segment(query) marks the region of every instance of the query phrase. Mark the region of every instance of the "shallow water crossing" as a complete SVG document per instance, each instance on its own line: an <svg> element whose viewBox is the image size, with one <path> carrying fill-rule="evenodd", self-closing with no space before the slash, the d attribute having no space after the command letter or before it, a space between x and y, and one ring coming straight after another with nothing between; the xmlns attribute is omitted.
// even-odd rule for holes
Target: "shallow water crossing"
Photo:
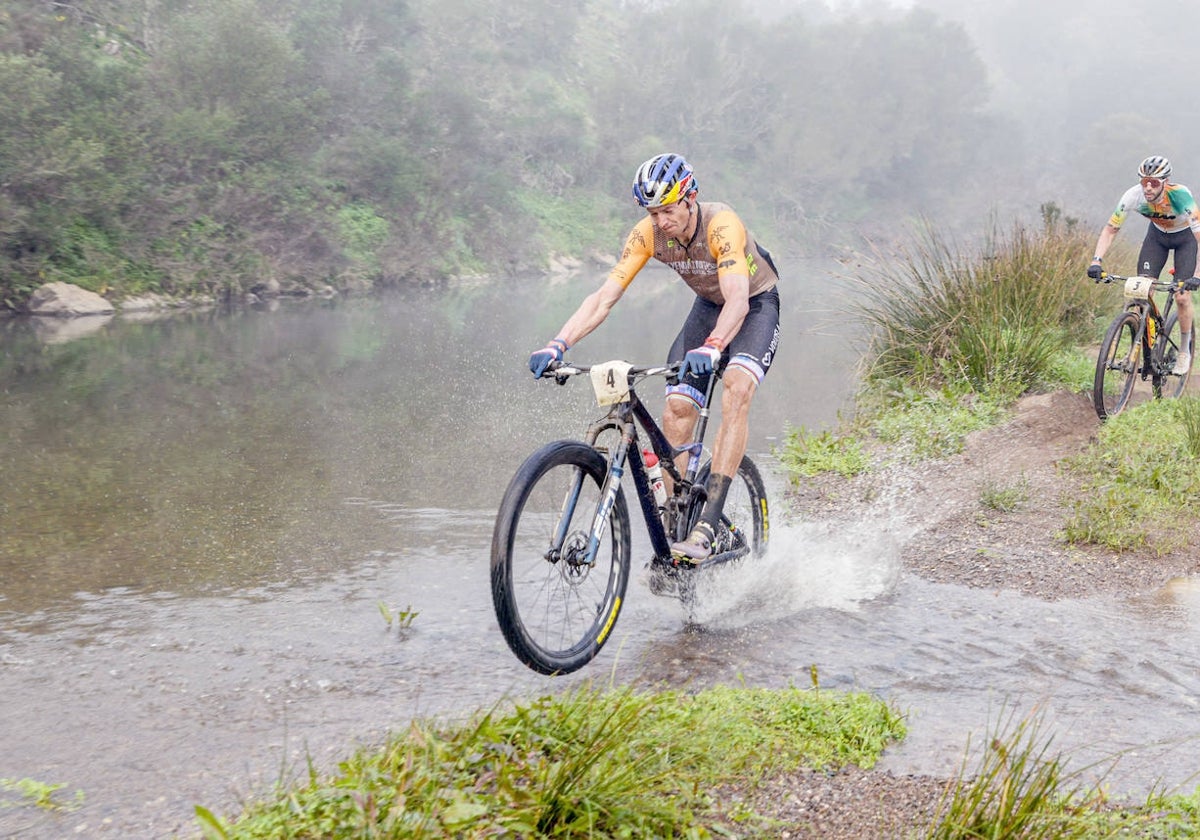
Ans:
<svg viewBox="0 0 1200 840"><path fill-rule="evenodd" d="M1115 792L1191 782L1200 682L1193 661L1200 637L1200 585L1185 579L1144 597L1047 603L1012 593L933 584L902 573L898 558L911 526L886 511L851 526L788 519L771 453L786 423L815 427L832 422L851 384L832 349L822 382L805 373L822 351L819 330L797 310L787 315L785 338L807 352L771 374L755 417L752 454L770 476L774 510L770 554L752 566L716 571L703 583L694 612L651 594L639 569L612 639L593 665L566 679L541 678L517 664L496 628L488 587L488 553L495 507L519 460L542 441L579 434L595 411L584 392L529 381L523 358L565 314L555 311L530 325L532 291L466 291L139 324L115 322L81 340L51 345L11 324L0 420L14 439L0 456L5 477L0 563L0 778L64 785L57 797L73 809L0 808L0 836L158 837L196 834L192 808L198 803L226 816L314 761L322 767L420 716L465 716L499 702L565 689L587 679L696 689L716 683L809 687L867 690L908 714L910 738L885 756L882 767L898 772L954 774L970 736L977 741L1008 709L1043 710L1056 741L1080 766L1120 756L1107 784ZM657 360L666 342L651 329L657 304L627 308L629 335L595 335L596 359L630 346L630 355ZM670 288L646 293L659 305Z"/></svg>

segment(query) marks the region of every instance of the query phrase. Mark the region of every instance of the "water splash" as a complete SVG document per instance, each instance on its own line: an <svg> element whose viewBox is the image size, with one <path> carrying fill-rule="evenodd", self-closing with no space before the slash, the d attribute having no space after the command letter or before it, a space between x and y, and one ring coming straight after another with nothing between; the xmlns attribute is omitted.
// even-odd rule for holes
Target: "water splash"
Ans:
<svg viewBox="0 0 1200 840"><path fill-rule="evenodd" d="M861 604L884 596L893 590L901 570L901 552L908 529L889 516L852 523L800 522L774 526L766 556L702 574L698 582L697 599L691 618L714 629L730 629L782 619L813 609L857 610Z"/></svg>

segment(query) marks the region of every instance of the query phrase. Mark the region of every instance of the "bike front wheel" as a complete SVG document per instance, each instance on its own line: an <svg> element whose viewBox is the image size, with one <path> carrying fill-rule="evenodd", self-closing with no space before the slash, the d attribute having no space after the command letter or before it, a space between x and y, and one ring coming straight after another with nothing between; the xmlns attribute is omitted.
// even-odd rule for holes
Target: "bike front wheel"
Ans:
<svg viewBox="0 0 1200 840"><path fill-rule="evenodd" d="M559 441L542 447L525 461L509 484L495 522L491 559L491 587L498 624L510 648L523 664L543 674L563 674L575 671L595 657L610 636L622 606L630 574L630 520L625 497L619 486L607 516L598 524L608 464L592 446L578 441Z"/></svg>
<svg viewBox="0 0 1200 840"><path fill-rule="evenodd" d="M1121 412L1128 404L1132 395L1141 364L1140 317L1135 311L1123 311L1110 325L1101 345L1095 372L1093 395L1095 409L1100 419L1104 420Z"/></svg>
<svg viewBox="0 0 1200 840"><path fill-rule="evenodd" d="M1173 374L1173 369L1183 341L1183 334L1178 322L1177 312L1171 312L1167 317L1160 334L1157 338L1153 351L1155 397L1178 398L1184 392L1190 377L1191 367L1182 375ZM1195 330L1194 324L1186 345L1190 348L1194 348Z"/></svg>

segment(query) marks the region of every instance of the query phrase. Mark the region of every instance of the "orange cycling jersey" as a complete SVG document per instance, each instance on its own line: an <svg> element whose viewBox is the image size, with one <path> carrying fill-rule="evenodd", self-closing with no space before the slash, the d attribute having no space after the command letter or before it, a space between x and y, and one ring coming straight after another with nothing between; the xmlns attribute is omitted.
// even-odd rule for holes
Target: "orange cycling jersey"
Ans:
<svg viewBox="0 0 1200 840"><path fill-rule="evenodd" d="M716 202L699 202L697 206L697 227L691 240L685 244L662 233L648 216L640 221L629 234L620 259L608 276L625 288L652 257L673 269L698 296L718 305L725 303L720 287L720 278L729 274L749 277L749 296L753 297L774 287L779 279L769 257L756 242L730 206Z"/></svg>

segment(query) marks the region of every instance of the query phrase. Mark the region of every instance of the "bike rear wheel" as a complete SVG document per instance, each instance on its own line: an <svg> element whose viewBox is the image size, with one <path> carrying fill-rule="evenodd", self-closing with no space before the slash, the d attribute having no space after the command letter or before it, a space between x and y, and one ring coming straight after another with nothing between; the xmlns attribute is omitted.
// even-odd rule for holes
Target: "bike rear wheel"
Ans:
<svg viewBox="0 0 1200 840"><path fill-rule="evenodd" d="M583 666L596 656L611 633L622 606L630 574L630 542L629 513L623 492L619 488L592 557L587 557L607 472L607 461L590 445L577 441L558 441L542 447L522 464L505 493L494 528L491 561L491 586L496 617L509 647L523 664L543 674L569 673Z"/></svg>
<svg viewBox="0 0 1200 840"><path fill-rule="evenodd" d="M1101 420L1114 416L1122 411L1128 404L1132 395L1141 364L1141 342L1139 338L1140 317L1135 311L1124 311L1116 317L1109 327L1100 348L1096 366L1093 391L1094 407Z"/></svg>
<svg viewBox="0 0 1200 840"><path fill-rule="evenodd" d="M722 557L734 553L729 559L739 559L743 556L759 556L766 552L769 535L769 516L767 496L761 473L749 456L743 456L737 475L732 479L723 509L719 528L714 540L713 557ZM710 463L702 468L697 479L698 483L705 483L712 468ZM699 518L700 510L695 510L693 522Z"/></svg>
<svg viewBox="0 0 1200 840"><path fill-rule="evenodd" d="M1190 378L1191 368L1181 376L1172 373L1182 342L1183 335L1178 323L1178 314L1173 311L1167 317L1160 334L1156 340L1153 352L1155 397L1176 398L1182 395ZM1194 324L1186 346L1194 349L1195 331Z"/></svg>

